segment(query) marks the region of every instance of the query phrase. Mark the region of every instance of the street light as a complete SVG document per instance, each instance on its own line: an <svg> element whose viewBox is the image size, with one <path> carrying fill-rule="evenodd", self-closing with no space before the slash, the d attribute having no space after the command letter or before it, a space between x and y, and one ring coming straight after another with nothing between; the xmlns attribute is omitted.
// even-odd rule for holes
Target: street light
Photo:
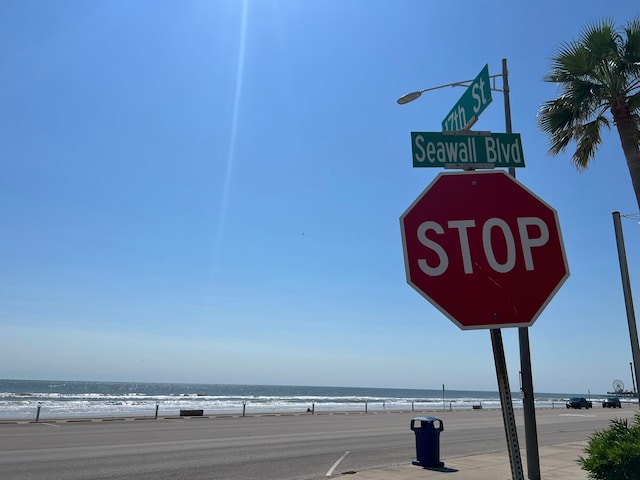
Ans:
<svg viewBox="0 0 640 480"><path fill-rule="evenodd" d="M540 471L534 396L530 352L530 341L527 327L518 327L519 337L520 356L522 384L521 389L523 397L523 408L528 472L530 480L540 480ZM506 133L512 133L507 60L502 58L502 73L488 76L491 80L490 90L503 93L504 100L505 126ZM408 93L398 99L396 103L403 105L417 99L424 93L430 91L448 87L469 87L474 80L465 80L428 88ZM494 341L494 358L496 355L497 349L503 350L500 329L492 329L492 341ZM502 77L502 89L497 88L496 81L498 77ZM509 174L515 178L516 174L514 167L508 167ZM465 128L469 129L478 118L474 118ZM508 385L506 395L510 395Z"/></svg>
<svg viewBox="0 0 640 480"><path fill-rule="evenodd" d="M430 91L448 87L469 87L473 81L473 80L466 80L442 85L420 90L405 94L397 100L397 103L402 105L410 102L415 100L420 97L424 93ZM492 81L490 88L493 91L500 92L505 91L497 88L495 79L498 77L503 77L503 74L496 74L494 75L490 75L489 77Z"/></svg>

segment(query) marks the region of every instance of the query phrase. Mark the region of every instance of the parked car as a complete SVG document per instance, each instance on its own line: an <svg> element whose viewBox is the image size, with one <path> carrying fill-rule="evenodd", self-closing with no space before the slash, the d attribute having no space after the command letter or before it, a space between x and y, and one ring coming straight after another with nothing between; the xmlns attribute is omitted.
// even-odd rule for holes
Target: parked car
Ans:
<svg viewBox="0 0 640 480"><path fill-rule="evenodd" d="M572 408L577 409L585 408L586 409L592 408L592 402L585 399L586 398L580 397L571 397L566 403L566 408L568 409Z"/></svg>
<svg viewBox="0 0 640 480"><path fill-rule="evenodd" d="M608 398L603 401L603 408L621 408L621 403L618 397L606 397Z"/></svg>

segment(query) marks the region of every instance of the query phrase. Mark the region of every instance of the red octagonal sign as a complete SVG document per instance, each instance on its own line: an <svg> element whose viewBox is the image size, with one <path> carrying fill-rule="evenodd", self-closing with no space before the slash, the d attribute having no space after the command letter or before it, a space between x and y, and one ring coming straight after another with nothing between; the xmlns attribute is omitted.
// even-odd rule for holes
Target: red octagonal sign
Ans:
<svg viewBox="0 0 640 480"><path fill-rule="evenodd" d="M532 324L568 277L569 272L556 211L504 171L483 172L455 172L439 174L405 212L400 218L407 282L462 329L524 327Z"/></svg>

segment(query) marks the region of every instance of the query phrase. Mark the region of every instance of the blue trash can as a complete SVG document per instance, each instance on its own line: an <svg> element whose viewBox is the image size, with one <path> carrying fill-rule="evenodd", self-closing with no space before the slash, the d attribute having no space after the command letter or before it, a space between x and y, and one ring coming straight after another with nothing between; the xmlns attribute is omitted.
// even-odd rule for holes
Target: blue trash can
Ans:
<svg viewBox="0 0 640 480"><path fill-rule="evenodd" d="M444 463L440 461L439 454L439 437L444 428L442 420L429 416L424 416L411 419L411 430L415 432L416 446L416 460L411 463L418 465L428 468L436 468L443 467Z"/></svg>

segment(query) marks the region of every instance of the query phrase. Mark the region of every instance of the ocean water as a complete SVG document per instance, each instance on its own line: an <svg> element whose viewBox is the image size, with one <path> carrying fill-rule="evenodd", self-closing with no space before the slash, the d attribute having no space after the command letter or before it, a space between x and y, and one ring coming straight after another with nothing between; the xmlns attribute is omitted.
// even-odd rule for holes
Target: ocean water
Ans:
<svg viewBox="0 0 640 480"><path fill-rule="evenodd" d="M160 416L178 415L181 409L203 409L205 415L226 414L281 413L304 412L311 408L317 413L337 411L357 411L471 409L473 405L482 404L483 408L500 408L499 392L404 389L343 387L200 384L113 382L27 380L0 380L0 419L34 419L39 408L41 418L74 418L140 416L154 416L157 408ZM571 396L587 396L583 394L536 394L536 408L564 408L564 401ZM522 404L518 393L513 393L513 408L521 408ZM594 402L603 397L591 395Z"/></svg>

